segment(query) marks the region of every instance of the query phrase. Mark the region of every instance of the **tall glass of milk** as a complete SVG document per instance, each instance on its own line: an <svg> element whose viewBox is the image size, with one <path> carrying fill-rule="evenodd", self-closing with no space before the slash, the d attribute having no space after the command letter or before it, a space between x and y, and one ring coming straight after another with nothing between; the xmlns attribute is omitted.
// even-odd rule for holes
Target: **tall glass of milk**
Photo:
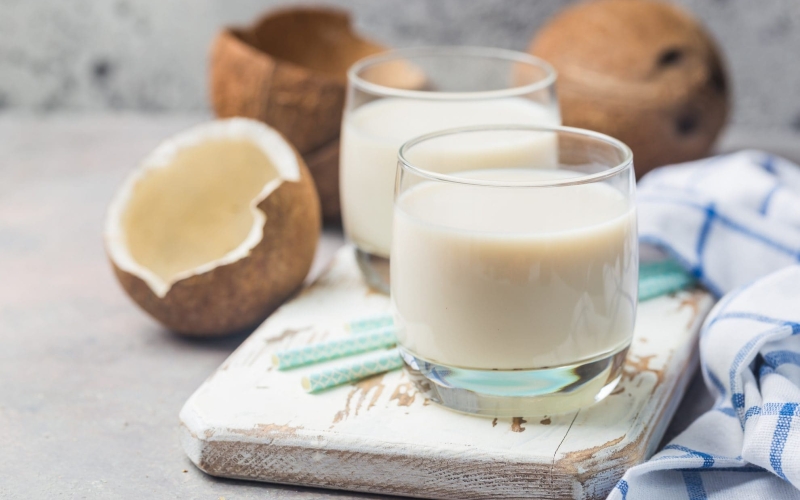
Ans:
<svg viewBox="0 0 800 500"><path fill-rule="evenodd" d="M597 401L611 392L620 379L625 356L632 339L637 306L638 250L632 153L622 142L598 133L573 128L502 125L463 128L433 133L405 143L399 153L391 254L391 294L402 355L420 390L434 401L463 412L496 416L544 415L567 412Z"/></svg>
<svg viewBox="0 0 800 500"><path fill-rule="evenodd" d="M340 182L342 213L345 232L355 246L357 260L366 280L373 288L388 293L388 274L392 235L392 205L397 153L401 144L412 137L447 128L472 125L510 123L533 125L559 125L560 117L555 90L556 75L548 63L527 54L501 49L458 47L431 47L393 51L361 60L350 69L348 75L348 90L342 128L340 162Z"/></svg>

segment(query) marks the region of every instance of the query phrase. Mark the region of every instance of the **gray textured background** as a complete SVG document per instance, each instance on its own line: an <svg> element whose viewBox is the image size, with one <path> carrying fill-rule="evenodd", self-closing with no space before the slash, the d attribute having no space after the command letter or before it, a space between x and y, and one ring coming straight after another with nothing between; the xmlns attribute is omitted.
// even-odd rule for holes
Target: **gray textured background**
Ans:
<svg viewBox="0 0 800 500"><path fill-rule="evenodd" d="M0 0L0 110L17 110L38 112L128 110L151 112L194 112L207 110L206 57L209 45L219 25L247 23L266 9L291 2L276 0ZM800 132L800 0L677 0L693 12L711 29L726 53L733 79L735 98L734 123L749 129L779 129L783 132ZM575 2L568 0L324 0L318 1L351 9L362 32L379 41L396 46L451 43L523 48L536 29L560 7Z"/></svg>

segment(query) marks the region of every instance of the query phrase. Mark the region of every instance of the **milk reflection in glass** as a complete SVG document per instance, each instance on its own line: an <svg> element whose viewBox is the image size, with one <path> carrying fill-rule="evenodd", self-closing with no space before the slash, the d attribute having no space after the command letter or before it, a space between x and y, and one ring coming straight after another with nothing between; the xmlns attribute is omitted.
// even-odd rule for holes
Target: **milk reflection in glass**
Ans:
<svg viewBox="0 0 800 500"><path fill-rule="evenodd" d="M524 98L510 98L466 101L452 100L385 98L364 105L347 114L343 122L341 164L341 199L345 231L357 246L375 255L389 258L392 236L392 208L398 149L402 143L413 137L448 128L473 125L502 124L551 125L561 123L557 107L539 104ZM482 165L471 164L468 168L492 168L499 164L505 164L534 155L541 158L541 166L553 166L555 159L552 141L524 141L501 148L492 147L496 156L487 155L480 143L472 145L472 150L450 150L448 154L458 154L463 161L469 161L475 150L482 153L477 159ZM451 167L456 170L465 168L462 162L454 161Z"/></svg>
<svg viewBox="0 0 800 500"><path fill-rule="evenodd" d="M634 324L637 271L635 217L632 205L620 191L601 183L547 188L488 187L441 182L422 181L399 195L396 205L391 266L391 294L401 321L400 344L420 357L444 365L480 369L534 369L574 364L617 352L629 344ZM579 175L565 170L502 169L464 172L457 176L496 181L530 181L560 179Z"/></svg>

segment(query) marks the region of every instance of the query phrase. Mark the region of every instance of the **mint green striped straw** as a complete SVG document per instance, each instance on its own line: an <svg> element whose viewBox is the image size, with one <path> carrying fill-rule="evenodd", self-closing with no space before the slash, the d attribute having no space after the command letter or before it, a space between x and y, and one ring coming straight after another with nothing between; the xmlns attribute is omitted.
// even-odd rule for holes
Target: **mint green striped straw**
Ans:
<svg viewBox="0 0 800 500"><path fill-rule="evenodd" d="M348 323L346 329L355 334L370 331L377 329L381 329L394 326L394 322L392 317L390 314L386 314L362 319Z"/></svg>
<svg viewBox="0 0 800 500"><path fill-rule="evenodd" d="M643 301L683 289L694 283L694 278L689 274L679 265L675 261L668 260L658 262L640 264L639 285L639 300Z"/></svg>
<svg viewBox="0 0 800 500"><path fill-rule="evenodd" d="M302 386L307 392L314 393L340 385L360 380L373 375L399 369L404 364L397 348L386 351L373 353L353 362L312 373L302 378Z"/></svg>
<svg viewBox="0 0 800 500"><path fill-rule="evenodd" d="M272 358L274 366L281 370L289 369L305 365L327 361L343 357L394 346L396 342L393 326L383 328L338 339L279 351L274 353Z"/></svg>

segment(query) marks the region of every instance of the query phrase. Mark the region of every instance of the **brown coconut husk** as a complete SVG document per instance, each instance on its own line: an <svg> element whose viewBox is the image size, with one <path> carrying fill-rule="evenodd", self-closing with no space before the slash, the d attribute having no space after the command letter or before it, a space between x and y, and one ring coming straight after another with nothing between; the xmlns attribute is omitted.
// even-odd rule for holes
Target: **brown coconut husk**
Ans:
<svg viewBox="0 0 800 500"><path fill-rule="evenodd" d="M338 190L338 141L345 99L347 69L359 59L383 51L384 47L360 37L352 30L349 16L345 12L327 8L299 7L270 13L248 28L228 28L221 31L214 42L211 51L210 84L212 106L218 117L243 116L260 120L277 129L292 143L308 163L321 196L323 215L326 221L337 221L340 213Z"/></svg>
<svg viewBox="0 0 800 500"><path fill-rule="evenodd" d="M551 63L558 72L558 91L564 124L599 131L620 139L632 148L638 177L657 166L696 159L708 155L727 117L729 108L729 88L720 52L708 32L686 12L670 4L647 0L600 0L578 4L562 12L543 27L530 44L529 51Z"/></svg>
<svg viewBox="0 0 800 500"><path fill-rule="evenodd" d="M307 153L304 157L307 167L316 184L321 206L323 207L323 217L328 224L340 224L340 218L339 168L338 168L340 148L339 137L316 150ZM329 208L329 213L325 214L325 207Z"/></svg>

